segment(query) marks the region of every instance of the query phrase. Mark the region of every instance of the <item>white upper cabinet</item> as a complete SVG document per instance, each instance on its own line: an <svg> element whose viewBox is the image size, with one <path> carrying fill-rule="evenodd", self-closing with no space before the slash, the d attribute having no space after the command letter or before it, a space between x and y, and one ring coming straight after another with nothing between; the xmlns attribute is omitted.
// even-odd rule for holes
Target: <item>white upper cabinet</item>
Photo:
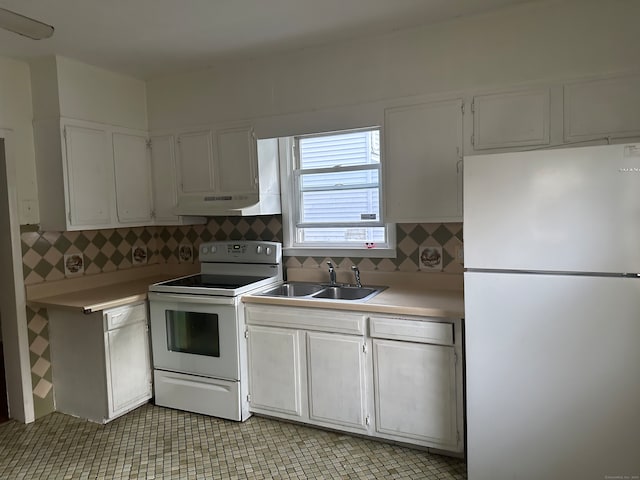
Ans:
<svg viewBox="0 0 640 480"><path fill-rule="evenodd" d="M118 133L113 133L113 158L115 174L115 180L117 211L117 218L120 223L150 223L152 219L151 177L148 141L146 136Z"/></svg>
<svg viewBox="0 0 640 480"><path fill-rule="evenodd" d="M180 171L180 193L184 194L208 192L212 192L215 190L214 175L215 168L213 155L212 138L211 131L206 131L190 132L179 135L177 140L178 144Z"/></svg>
<svg viewBox="0 0 640 480"><path fill-rule="evenodd" d="M68 223L69 230L102 226L110 226L112 218L112 201L113 167L109 153L109 142L108 133L103 129L68 125L63 128L67 180L68 178L68 187L65 193L68 198Z"/></svg>
<svg viewBox="0 0 640 480"><path fill-rule="evenodd" d="M45 231L86 230L152 224L152 202L150 160L146 132L84 121L63 118L34 121L34 131L40 207L40 228Z"/></svg>
<svg viewBox="0 0 640 480"><path fill-rule="evenodd" d="M462 99L448 100L389 108L385 110L384 121L384 137L385 151L384 164L385 222L445 222L462 220L462 156L463 124Z"/></svg>
<svg viewBox="0 0 640 480"><path fill-rule="evenodd" d="M177 206L178 190L178 183L176 171L175 149L176 141L174 135L151 136L151 175L153 206L153 224L161 225L196 224L206 223L206 219L202 217L188 217L178 216L175 212Z"/></svg>
<svg viewBox="0 0 640 480"><path fill-rule="evenodd" d="M173 135L151 136L151 154L154 218L157 223L172 222L177 221L178 217L173 211L177 204L177 184L175 158L175 138Z"/></svg>
<svg viewBox="0 0 640 480"><path fill-rule="evenodd" d="M256 142L251 127L235 128L186 132L178 135L178 158L180 177L180 195L203 193L228 194L235 193L246 193L255 191L257 180Z"/></svg>
<svg viewBox="0 0 640 480"><path fill-rule="evenodd" d="M614 138L635 137L640 136L640 75L630 76L613 77L564 84L564 135L565 141L576 141L610 137Z"/></svg>
<svg viewBox="0 0 640 480"><path fill-rule="evenodd" d="M178 201L176 212L182 215L233 215L246 214L255 215L279 213L280 209L277 170L277 154L273 159L274 166L266 170L262 167L258 171L258 152L257 143L252 126L225 125L197 131L182 132L177 137L177 159L179 176ZM271 161L271 156L265 156L265 161ZM259 178L265 172L265 178Z"/></svg>
<svg viewBox="0 0 640 480"><path fill-rule="evenodd" d="M540 145L548 145L550 141L549 126L550 92L548 88L517 91L474 96L472 105L473 119L473 130L472 143L475 150Z"/></svg>
<svg viewBox="0 0 640 480"><path fill-rule="evenodd" d="M216 133L219 175L219 189L223 192L243 193L256 191L257 187L257 176L256 169L257 163L256 142L253 136L253 129L244 127L221 130Z"/></svg>

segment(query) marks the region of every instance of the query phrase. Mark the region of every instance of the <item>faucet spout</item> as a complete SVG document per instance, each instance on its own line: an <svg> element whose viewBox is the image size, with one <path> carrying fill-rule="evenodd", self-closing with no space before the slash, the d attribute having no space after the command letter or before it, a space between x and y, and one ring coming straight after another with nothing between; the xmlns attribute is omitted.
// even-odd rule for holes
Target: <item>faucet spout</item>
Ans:
<svg viewBox="0 0 640 480"><path fill-rule="evenodd" d="M352 265L352 267L351 268L354 273L355 280L356 284L357 287L361 288L362 286L359 269L356 265Z"/></svg>
<svg viewBox="0 0 640 480"><path fill-rule="evenodd" d="M331 261L327 261L328 268L329 274L329 279L331 287L336 285L336 274L335 269Z"/></svg>

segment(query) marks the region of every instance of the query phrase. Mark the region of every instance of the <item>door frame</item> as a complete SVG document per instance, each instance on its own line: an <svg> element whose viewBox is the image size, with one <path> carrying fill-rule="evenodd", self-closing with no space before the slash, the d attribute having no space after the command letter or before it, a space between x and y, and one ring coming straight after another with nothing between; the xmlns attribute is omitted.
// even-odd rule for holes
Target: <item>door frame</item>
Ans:
<svg viewBox="0 0 640 480"><path fill-rule="evenodd" d="M0 277L3 287L0 291L0 309L3 314L1 322L9 409L9 417L28 424L35 420L34 405L32 389L27 321L26 314L26 301L24 284L18 207L16 165L13 135L12 130L0 128L0 150L4 145L4 162L0 152L0 228L8 227L9 236L0 240L0 255L10 254L10 258L5 268L0 269Z"/></svg>

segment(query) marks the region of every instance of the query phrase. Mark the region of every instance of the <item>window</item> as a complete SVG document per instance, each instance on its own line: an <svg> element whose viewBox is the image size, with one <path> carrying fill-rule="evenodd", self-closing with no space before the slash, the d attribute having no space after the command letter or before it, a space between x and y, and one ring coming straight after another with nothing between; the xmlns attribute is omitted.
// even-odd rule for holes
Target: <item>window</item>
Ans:
<svg viewBox="0 0 640 480"><path fill-rule="evenodd" d="M365 256L390 256L393 240L389 234L391 230L384 223L382 216L383 199L379 127L366 129L293 137L292 154L288 160L288 183L290 189L285 216L285 247L289 248L288 254L297 254L291 250L305 250L305 254L325 254L329 250L346 250L345 254L354 255L358 250ZM311 248L323 252L310 252Z"/></svg>

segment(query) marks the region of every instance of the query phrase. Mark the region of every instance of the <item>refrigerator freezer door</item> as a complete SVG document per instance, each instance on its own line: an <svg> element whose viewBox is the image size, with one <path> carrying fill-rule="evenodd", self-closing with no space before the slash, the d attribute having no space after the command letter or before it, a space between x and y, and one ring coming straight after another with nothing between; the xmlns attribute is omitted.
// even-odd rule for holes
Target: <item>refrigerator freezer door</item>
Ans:
<svg viewBox="0 0 640 480"><path fill-rule="evenodd" d="M464 212L465 268L474 269L617 273L640 273L640 144L588 147L464 157Z"/></svg>
<svg viewBox="0 0 640 480"><path fill-rule="evenodd" d="M625 278L465 272L468 476L474 480L516 479L521 480L635 478L640 474L639 440L640 422L640 279Z"/></svg>

